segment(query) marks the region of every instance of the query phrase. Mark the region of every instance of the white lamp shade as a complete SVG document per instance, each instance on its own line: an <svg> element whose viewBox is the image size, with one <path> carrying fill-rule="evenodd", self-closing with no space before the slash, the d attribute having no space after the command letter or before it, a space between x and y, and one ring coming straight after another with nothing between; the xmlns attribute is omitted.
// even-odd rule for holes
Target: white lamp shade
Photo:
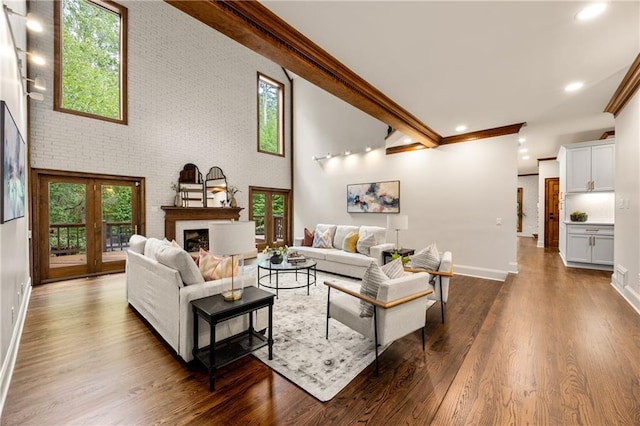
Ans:
<svg viewBox="0 0 640 426"><path fill-rule="evenodd" d="M408 215L387 215L387 228L393 230L408 230Z"/></svg>
<svg viewBox="0 0 640 426"><path fill-rule="evenodd" d="M236 255L245 253L255 249L255 221L238 221L236 222L209 222L209 249L210 253L220 255Z"/></svg>

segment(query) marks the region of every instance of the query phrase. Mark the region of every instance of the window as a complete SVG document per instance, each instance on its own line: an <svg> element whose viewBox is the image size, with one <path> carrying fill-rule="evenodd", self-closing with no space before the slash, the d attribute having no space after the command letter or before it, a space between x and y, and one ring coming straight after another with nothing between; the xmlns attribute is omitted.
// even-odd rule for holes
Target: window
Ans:
<svg viewBox="0 0 640 426"><path fill-rule="evenodd" d="M284 100L283 95L284 89L284 85L270 78L258 73L258 151L277 155L284 156Z"/></svg>
<svg viewBox="0 0 640 426"><path fill-rule="evenodd" d="M126 124L127 120L127 89L126 60L127 8L110 1L90 0L61 0L56 4L55 11L55 59L54 110Z"/></svg>

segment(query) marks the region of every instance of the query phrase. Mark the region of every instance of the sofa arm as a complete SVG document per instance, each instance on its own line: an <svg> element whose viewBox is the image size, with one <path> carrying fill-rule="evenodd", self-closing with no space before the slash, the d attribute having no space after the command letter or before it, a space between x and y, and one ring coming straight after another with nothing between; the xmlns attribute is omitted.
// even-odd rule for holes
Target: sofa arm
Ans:
<svg viewBox="0 0 640 426"><path fill-rule="evenodd" d="M295 237L293 246L296 247L301 247L304 239L303 237Z"/></svg>
<svg viewBox="0 0 640 426"><path fill-rule="evenodd" d="M392 243L385 243L378 245L370 247L370 257L374 258L378 265L384 265L383 253L382 252L386 250L391 250L396 246Z"/></svg>

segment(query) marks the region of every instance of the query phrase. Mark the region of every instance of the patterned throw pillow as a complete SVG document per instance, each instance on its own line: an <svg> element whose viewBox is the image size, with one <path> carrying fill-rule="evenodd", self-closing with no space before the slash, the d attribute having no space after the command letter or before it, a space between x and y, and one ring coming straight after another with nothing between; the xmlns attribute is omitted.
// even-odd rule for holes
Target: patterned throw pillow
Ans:
<svg viewBox="0 0 640 426"><path fill-rule="evenodd" d="M357 249L357 243L359 239L359 234L355 232L350 232L344 239L342 246L342 250L346 251L347 252L356 253Z"/></svg>
<svg viewBox="0 0 640 426"><path fill-rule="evenodd" d="M389 279L395 279L404 276L404 267L402 261L403 260L399 257L381 267L382 270Z"/></svg>
<svg viewBox="0 0 640 426"><path fill-rule="evenodd" d="M306 228L304 230L304 238L302 244L302 246L310 247L312 246L314 237L313 232Z"/></svg>
<svg viewBox="0 0 640 426"><path fill-rule="evenodd" d="M210 253L203 249L200 249L200 253L198 265L200 271L204 279L208 281L221 279L233 276L238 276L238 266L239 260L236 256L232 261L232 257L218 257Z"/></svg>
<svg viewBox="0 0 640 426"><path fill-rule="evenodd" d="M411 262L413 267L420 268L433 271L438 271L440 266L441 259L436 244L432 242L432 244L410 257Z"/></svg>
<svg viewBox="0 0 640 426"><path fill-rule="evenodd" d="M362 281L360 293L374 299L377 298L378 290L382 283L388 280L388 277L376 263L372 263L365 272ZM360 300L360 317L369 317L373 316L373 305L367 302Z"/></svg>
<svg viewBox="0 0 640 426"><path fill-rule="evenodd" d="M332 236L330 231L326 231L322 233L315 231L314 236L312 247L319 248L333 248L332 241Z"/></svg>
<svg viewBox="0 0 640 426"><path fill-rule="evenodd" d="M370 248L375 245L375 235L371 234L363 238L360 238L357 242L357 252L368 256L370 255Z"/></svg>

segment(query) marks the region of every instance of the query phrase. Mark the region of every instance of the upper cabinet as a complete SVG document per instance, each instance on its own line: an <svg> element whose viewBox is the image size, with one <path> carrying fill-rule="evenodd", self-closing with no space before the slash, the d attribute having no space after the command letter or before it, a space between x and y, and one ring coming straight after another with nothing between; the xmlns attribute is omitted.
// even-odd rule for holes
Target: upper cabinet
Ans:
<svg viewBox="0 0 640 426"><path fill-rule="evenodd" d="M602 142L595 142L588 146L585 144L565 145L566 153L566 187L565 189L567 193L577 192L614 191L614 174L615 146L611 141Z"/></svg>

